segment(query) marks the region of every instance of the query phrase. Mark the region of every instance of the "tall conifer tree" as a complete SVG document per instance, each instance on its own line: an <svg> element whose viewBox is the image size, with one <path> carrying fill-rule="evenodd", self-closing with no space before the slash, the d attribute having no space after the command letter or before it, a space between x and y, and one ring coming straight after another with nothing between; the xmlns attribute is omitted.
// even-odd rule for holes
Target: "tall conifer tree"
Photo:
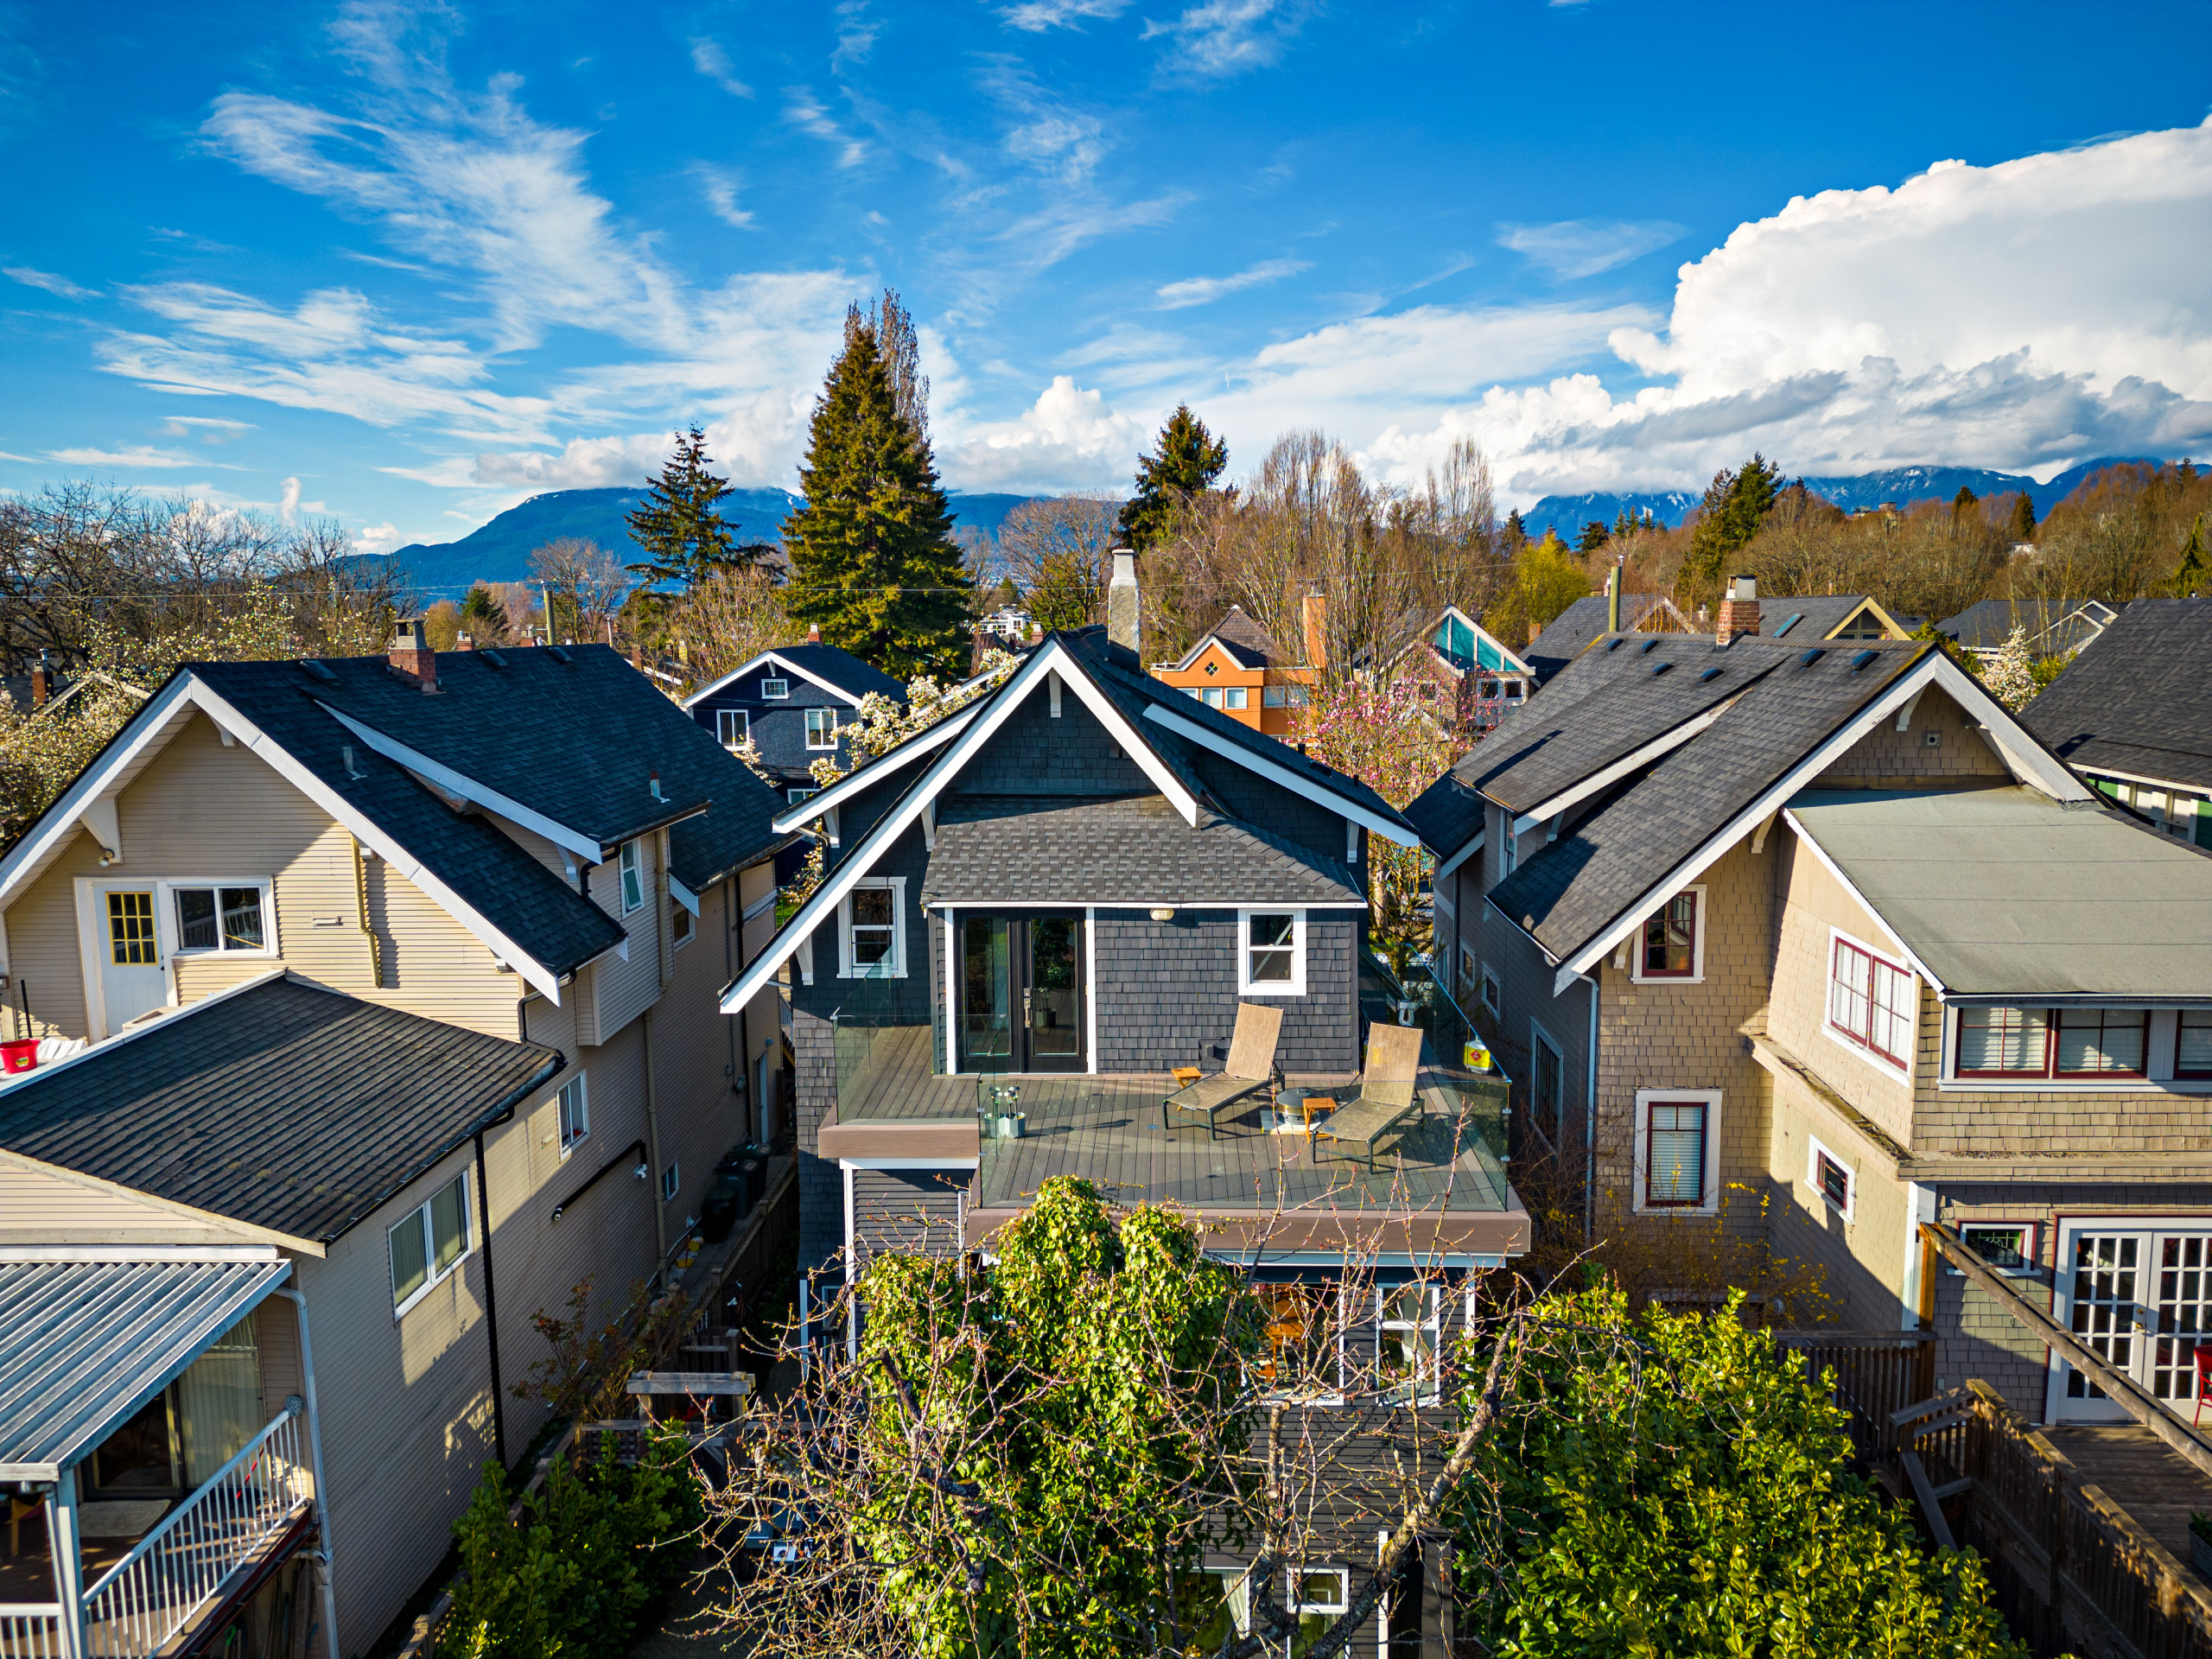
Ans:
<svg viewBox="0 0 2212 1659"><path fill-rule="evenodd" d="M731 528L721 518L716 504L729 490L728 480L709 472L702 429L696 423L677 438L674 454L651 484L647 499L626 516L632 538L648 554L646 561L626 567L646 582L674 581L692 587L716 569L753 566L771 550L764 544L738 545Z"/></svg>
<svg viewBox="0 0 2212 1659"><path fill-rule="evenodd" d="M901 679L923 673L955 674L965 670L972 584L961 550L950 539L951 516L925 440L904 415L873 325L862 321L849 327L848 340L815 406L801 484L804 504L785 522L784 537L793 567L785 609L798 621L818 625L823 638Z"/></svg>
<svg viewBox="0 0 2212 1659"><path fill-rule="evenodd" d="M1125 504L1116 522L1116 531L1130 550L1145 552L1165 534L1177 512L1192 499L1211 487L1227 465L1226 441L1216 439L1183 403L1164 425L1151 454L1140 457L1134 499Z"/></svg>

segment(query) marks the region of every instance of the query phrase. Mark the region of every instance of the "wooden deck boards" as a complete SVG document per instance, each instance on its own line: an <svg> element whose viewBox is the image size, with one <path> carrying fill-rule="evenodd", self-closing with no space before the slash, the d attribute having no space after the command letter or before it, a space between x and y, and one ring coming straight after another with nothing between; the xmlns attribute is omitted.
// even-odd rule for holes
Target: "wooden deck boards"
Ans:
<svg viewBox="0 0 2212 1659"><path fill-rule="evenodd" d="M2192 1560L2188 1522L2192 1510L2212 1513L2212 1478L2193 1467L2137 1423L2054 1426L2040 1431L2077 1469L2084 1481L2099 1488L2185 1566Z"/></svg>

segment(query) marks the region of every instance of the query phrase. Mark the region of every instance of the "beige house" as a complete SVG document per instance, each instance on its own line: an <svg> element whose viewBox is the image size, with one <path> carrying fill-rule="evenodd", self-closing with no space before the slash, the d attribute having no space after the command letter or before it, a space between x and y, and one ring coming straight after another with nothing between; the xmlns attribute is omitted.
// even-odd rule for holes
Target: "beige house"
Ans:
<svg viewBox="0 0 2212 1659"><path fill-rule="evenodd" d="M594 1316L608 1317L682 1245L721 1154L780 1132L773 1092L781 1040L773 991L725 1019L717 995L773 931L774 795L612 651L593 646L430 654L416 633L384 658L189 665L172 678L0 863L0 935L13 1038L37 1039L44 1063L0 1086L0 1482L11 1494L0 1653L189 1651L241 1617L249 1646L275 1655L364 1652L441 1558L483 1463L521 1456L543 1414L512 1391L545 1351L531 1322L590 1277ZM259 1517L200 1537L214 1509ZM156 1610L118 1624L118 1597ZM302 1587L296 1551L327 1586Z"/></svg>
<svg viewBox="0 0 2212 1659"><path fill-rule="evenodd" d="M2094 1421L2117 1410L1982 1291L1923 1263L1918 1224L1941 1219L2158 1398L2195 1409L2195 1338L2212 1308L2212 860L2112 810L1937 648L1914 641L1764 639L1752 606L1723 607L1723 636L1604 635L1408 810L1437 858L1438 961L1497 1021L1525 1096L1515 1170L1554 1169L1592 1236L1687 1226L1719 1229L1823 1271L1829 1303L1790 1312L1860 1329L1936 1325L1940 1375L1986 1379L2033 1421Z"/></svg>

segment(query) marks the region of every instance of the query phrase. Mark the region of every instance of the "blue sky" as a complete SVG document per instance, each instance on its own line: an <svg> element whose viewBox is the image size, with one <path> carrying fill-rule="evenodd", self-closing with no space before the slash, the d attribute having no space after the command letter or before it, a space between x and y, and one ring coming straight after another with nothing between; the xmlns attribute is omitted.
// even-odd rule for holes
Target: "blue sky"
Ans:
<svg viewBox="0 0 2212 1659"><path fill-rule="evenodd" d="M738 482L792 485L807 414L849 301L894 285L922 324L941 468L955 488L1114 489L1166 410L1184 397L1228 435L1238 471L1289 427L1326 429L1383 479L1410 485L1458 438L1480 442L1513 501L1555 490L1685 486L1757 447L1808 473L1933 461L2051 472L2091 454L2212 450L2212 150L2199 5L1745 7L1607 1L1353 7L1270 0L951 0L934 4L599 6L521 4L0 9L0 160L14 210L0 224L0 489L79 475L345 522L365 549L453 537L537 490L641 480L677 423L697 418Z"/></svg>

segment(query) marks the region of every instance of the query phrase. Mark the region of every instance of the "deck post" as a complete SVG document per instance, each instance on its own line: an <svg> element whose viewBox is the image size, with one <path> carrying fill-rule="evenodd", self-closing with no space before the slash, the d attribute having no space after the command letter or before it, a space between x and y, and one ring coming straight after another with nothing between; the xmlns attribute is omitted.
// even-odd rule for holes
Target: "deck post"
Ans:
<svg viewBox="0 0 2212 1659"><path fill-rule="evenodd" d="M89 1650L86 1622L85 1588L78 1521L77 1470L73 1465L62 1469L45 1503L48 1538L57 1598L60 1605L60 1627L64 1659L86 1659Z"/></svg>

